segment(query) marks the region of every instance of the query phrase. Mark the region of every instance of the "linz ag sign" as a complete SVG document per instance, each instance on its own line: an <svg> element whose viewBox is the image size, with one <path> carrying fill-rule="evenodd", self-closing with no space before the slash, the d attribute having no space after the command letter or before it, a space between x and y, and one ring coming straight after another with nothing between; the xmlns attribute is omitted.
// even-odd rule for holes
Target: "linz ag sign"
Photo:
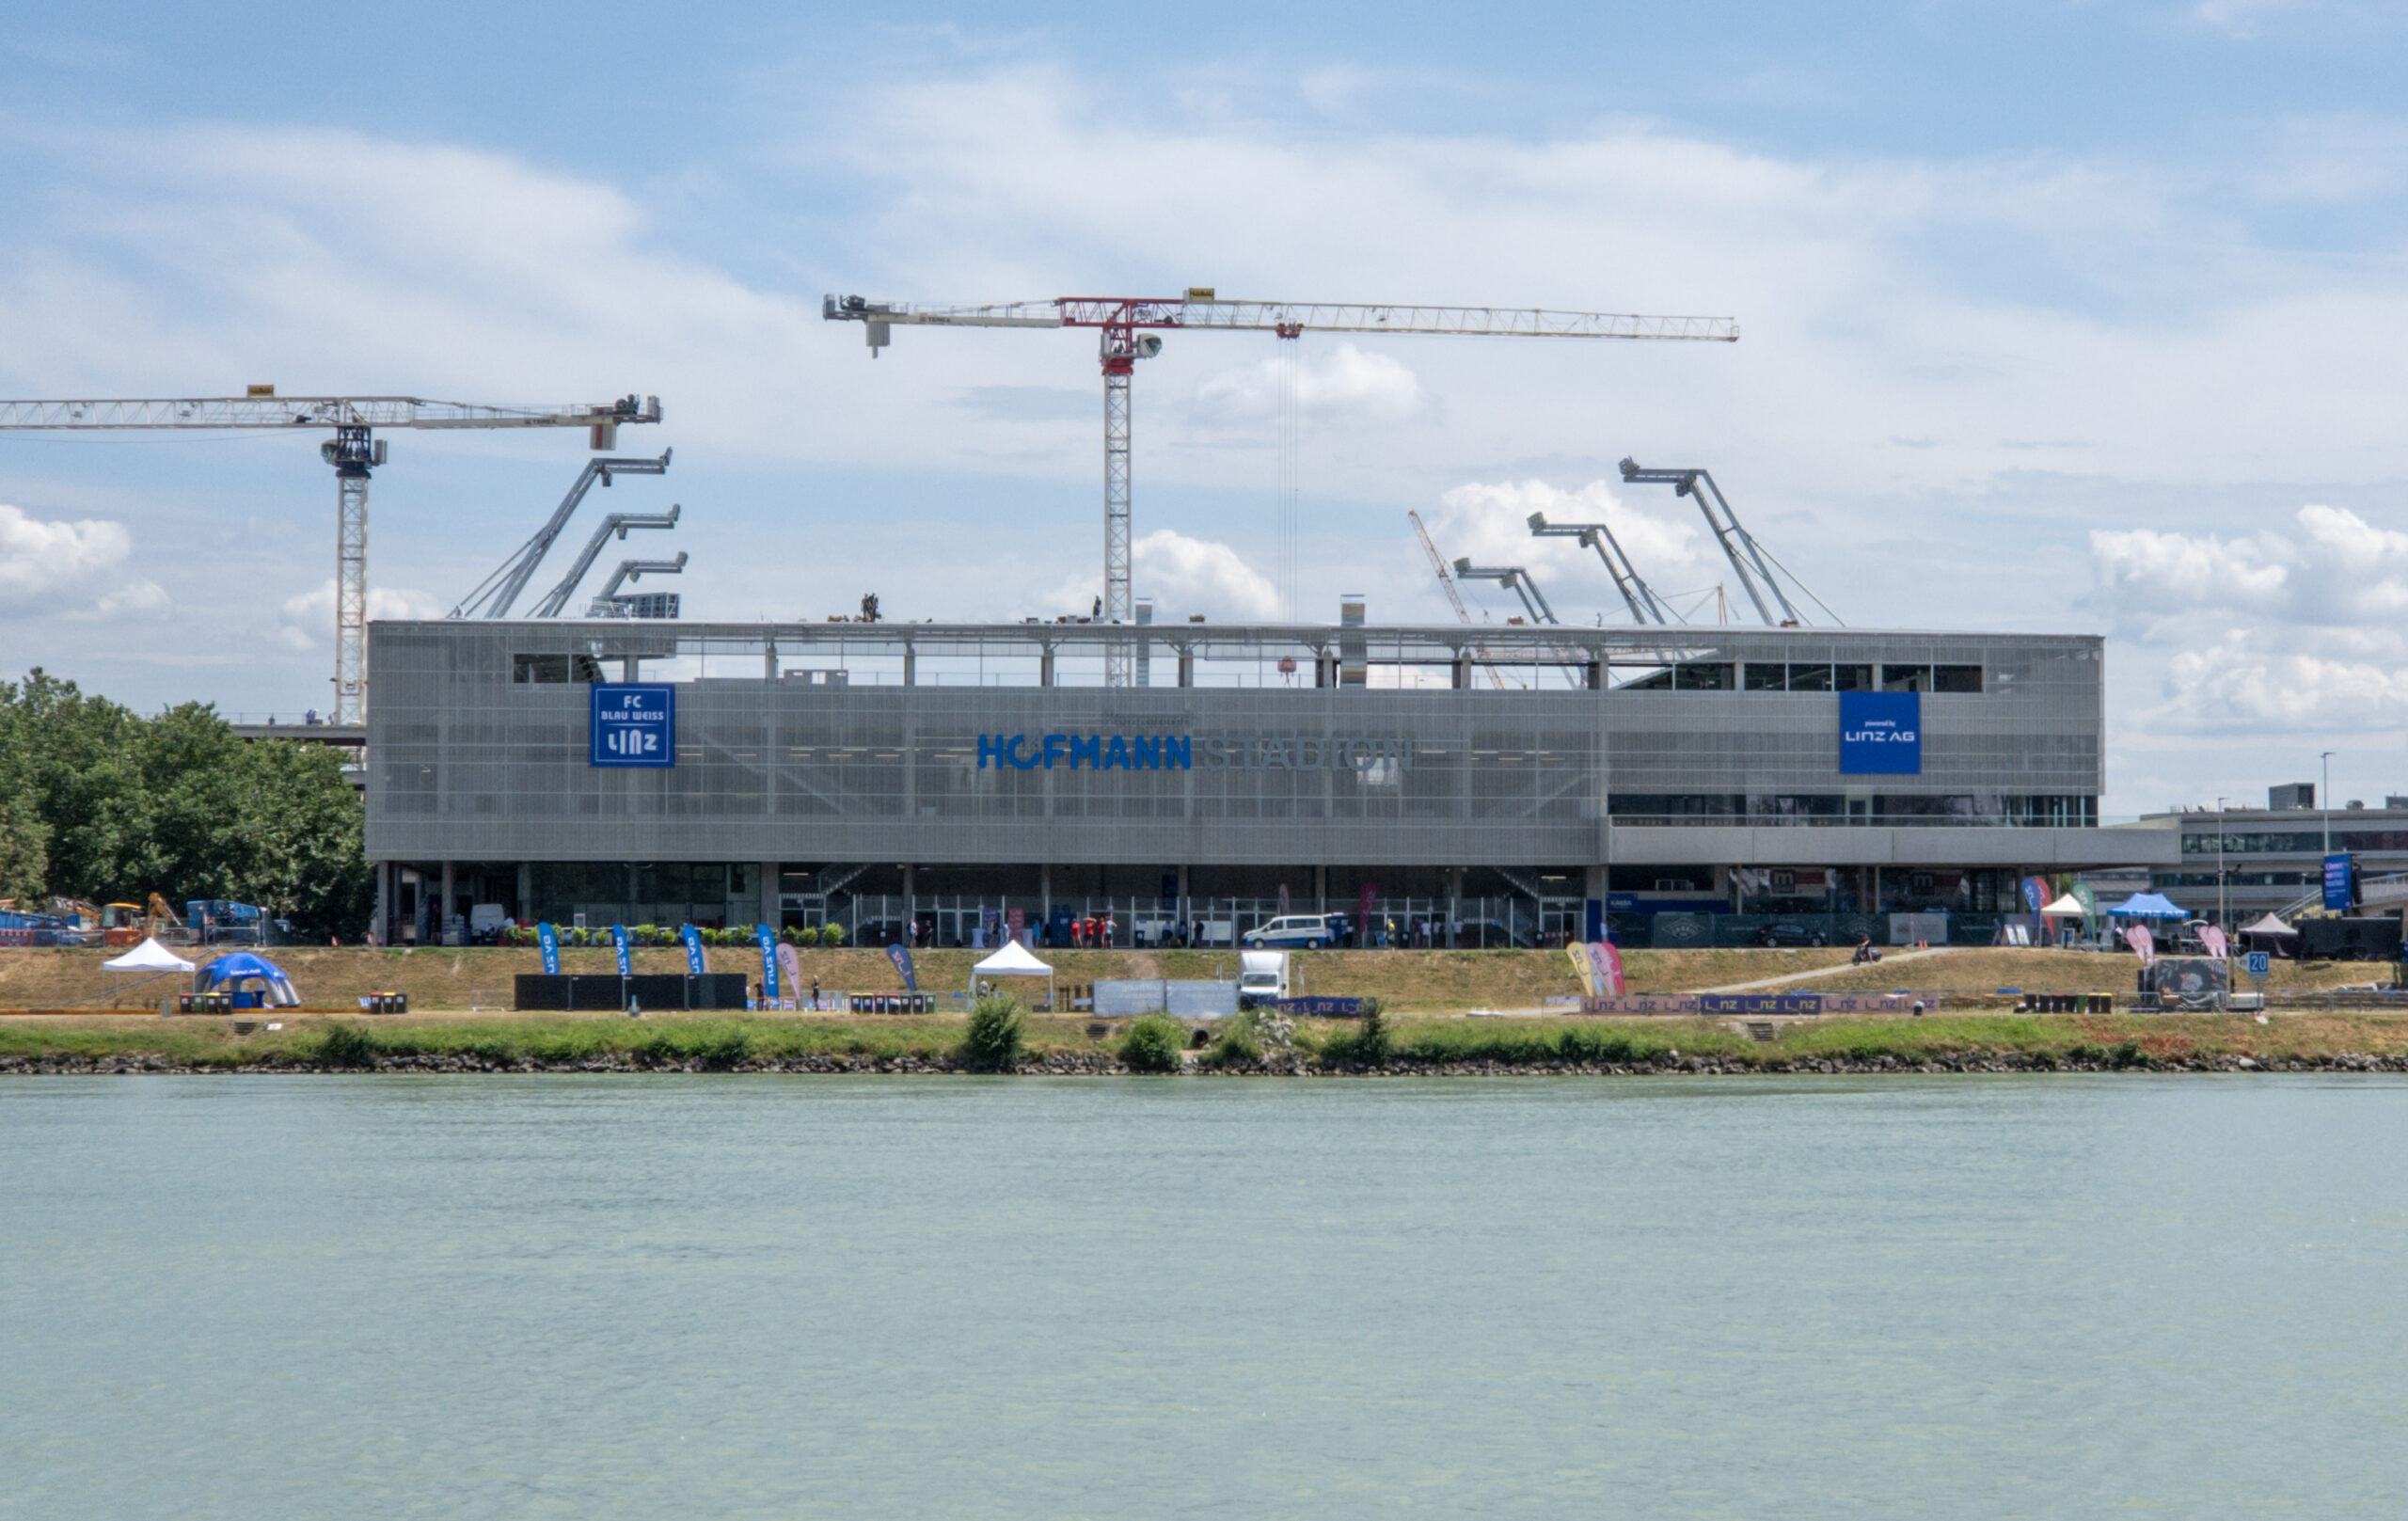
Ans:
<svg viewBox="0 0 2408 1521"><path fill-rule="evenodd" d="M1842 692L1840 697L1839 771L1843 774L1920 775L1920 693L1910 692Z"/></svg>
<svg viewBox="0 0 2408 1521"><path fill-rule="evenodd" d="M674 687L667 684L597 684L591 688L590 766L600 768L671 768L675 764Z"/></svg>

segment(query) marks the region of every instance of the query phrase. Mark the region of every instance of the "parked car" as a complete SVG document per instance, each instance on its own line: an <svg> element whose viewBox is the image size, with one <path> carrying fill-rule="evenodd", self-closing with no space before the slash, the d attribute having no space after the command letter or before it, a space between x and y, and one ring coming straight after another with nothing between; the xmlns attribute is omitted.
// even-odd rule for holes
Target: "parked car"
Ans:
<svg viewBox="0 0 2408 1521"><path fill-rule="evenodd" d="M1491 920L1465 920L1453 927L1455 946L1468 948L1535 948L1535 942L1529 931L1517 926L1510 926Z"/></svg>
<svg viewBox="0 0 2408 1521"><path fill-rule="evenodd" d="M1327 914L1281 916L1244 933L1241 943L1249 949L1316 949L1340 943L1345 931L1342 916Z"/></svg>
<svg viewBox="0 0 2408 1521"><path fill-rule="evenodd" d="M1783 922L1765 926L1758 930L1756 940L1759 946L1826 946L1830 943L1827 932L1803 925Z"/></svg>

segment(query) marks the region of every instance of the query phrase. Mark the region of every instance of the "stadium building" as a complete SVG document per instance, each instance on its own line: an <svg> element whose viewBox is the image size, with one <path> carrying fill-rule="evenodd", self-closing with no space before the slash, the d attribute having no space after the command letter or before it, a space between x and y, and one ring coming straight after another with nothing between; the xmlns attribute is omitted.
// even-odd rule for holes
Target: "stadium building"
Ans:
<svg viewBox="0 0 2408 1521"><path fill-rule="evenodd" d="M1370 626L1354 602L1339 626L1140 624L684 623L628 620L379 622L371 628L367 841L387 943L423 942L502 917L569 924L843 925L856 940L879 942L916 925L924 943L988 943L1015 925L1052 939L1069 920L1112 916L1117 943L1228 940L1278 912L1331 911L1417 943L1535 943L1613 929L1625 944L1752 943L1764 936L1986 941L2024 909L2023 879L2098 868L2186 868L2174 828L2101 828L2103 646L2096 637L1741 627Z"/></svg>

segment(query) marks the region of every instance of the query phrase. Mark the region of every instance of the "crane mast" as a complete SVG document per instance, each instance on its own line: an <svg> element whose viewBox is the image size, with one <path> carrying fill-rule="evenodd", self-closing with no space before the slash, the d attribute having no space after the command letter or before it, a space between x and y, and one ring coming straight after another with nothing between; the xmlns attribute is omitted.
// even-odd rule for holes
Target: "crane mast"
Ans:
<svg viewBox="0 0 2408 1521"><path fill-rule="evenodd" d="M610 403L558 405L490 405L388 395L278 398L264 385L243 397L49 400L0 400L0 430L332 430L320 453L336 471L338 497L336 604L337 628L335 723L351 726L365 722L366 681L364 645L369 486L372 471L386 462L386 443L372 436L376 429L587 428L595 452L615 448L618 425L659 422L659 399L631 394Z"/></svg>
<svg viewBox="0 0 2408 1521"><path fill-rule="evenodd" d="M1412 523L1418 541L1430 562L1444 594L1462 625L1470 626L1472 620L1444 558L1440 555L1417 511L1409 510L1407 515ZM1494 687L1501 690L1504 685L1501 675L1485 658L1485 651L1475 648L1474 654L1481 658L1482 669L1486 672Z"/></svg>
<svg viewBox="0 0 2408 1521"><path fill-rule="evenodd" d="M1098 329L1104 390L1104 617L1119 624L1132 621L1130 543L1132 511L1130 386L1135 361L1160 353L1162 329L1265 331L1291 339L1305 331L1544 338L1736 341L1736 321L1725 317L1620 314L1512 308L1220 300L1212 288L1193 287L1181 297L1140 298L1074 297L975 305L875 302L857 295L823 297L823 320L859 322L873 358L889 344L895 325L1053 329L1085 326ZM1129 685L1132 672L1131 649L1116 642L1106 652L1106 685Z"/></svg>

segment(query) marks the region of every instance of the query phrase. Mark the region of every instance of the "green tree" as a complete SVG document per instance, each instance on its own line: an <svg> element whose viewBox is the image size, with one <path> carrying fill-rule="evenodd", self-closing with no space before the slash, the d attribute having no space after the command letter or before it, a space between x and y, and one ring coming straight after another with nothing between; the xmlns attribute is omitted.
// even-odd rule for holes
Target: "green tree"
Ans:
<svg viewBox="0 0 2408 1521"><path fill-rule="evenodd" d="M149 719L36 669L19 683L0 683L0 895L54 893L99 901L141 899L155 891L174 904L198 898L227 898L261 905L305 938L357 934L370 912L373 879L362 854L363 805L342 776L342 760L327 747L240 739L212 706L189 703Z"/></svg>

